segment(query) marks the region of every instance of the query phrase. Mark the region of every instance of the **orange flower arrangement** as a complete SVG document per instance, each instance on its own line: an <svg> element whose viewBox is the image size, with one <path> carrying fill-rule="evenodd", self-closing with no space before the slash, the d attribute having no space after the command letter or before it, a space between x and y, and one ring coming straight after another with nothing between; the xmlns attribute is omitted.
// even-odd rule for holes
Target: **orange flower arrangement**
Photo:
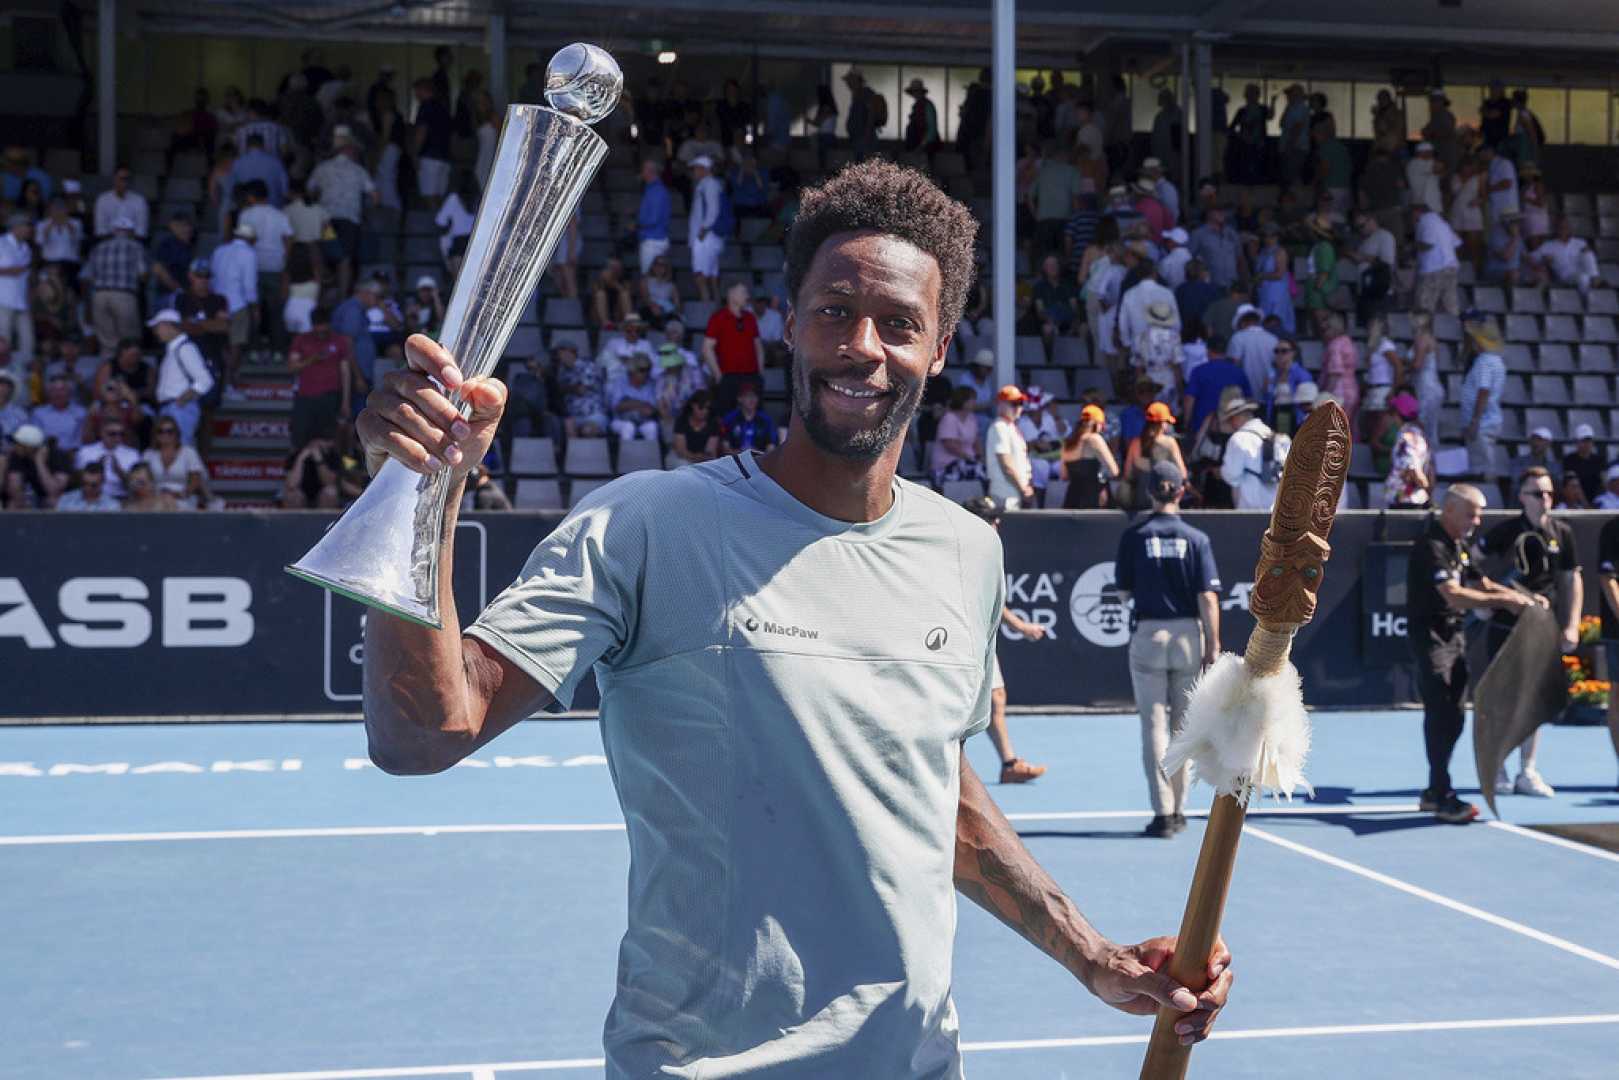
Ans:
<svg viewBox="0 0 1619 1080"><path fill-rule="evenodd" d="M1575 703L1603 707L1607 706L1611 685L1609 681L1585 679L1571 683L1569 690L1570 700Z"/></svg>

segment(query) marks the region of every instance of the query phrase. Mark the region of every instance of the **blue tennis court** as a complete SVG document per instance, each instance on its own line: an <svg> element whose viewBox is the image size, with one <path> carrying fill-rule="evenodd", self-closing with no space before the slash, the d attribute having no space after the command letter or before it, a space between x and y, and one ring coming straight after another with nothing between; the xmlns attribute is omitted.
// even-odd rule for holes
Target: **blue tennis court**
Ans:
<svg viewBox="0 0 1619 1080"><path fill-rule="evenodd" d="M527 723L446 775L400 780L370 769L357 724L0 728L0 1075L9 1078L500 1078L600 1074L600 1027L612 990L629 857L594 723ZM1527 823L1613 821L1619 814L1615 759L1603 729L1549 728L1542 741L1541 771L1560 791L1554 801L1504 797L1506 825L1438 826L1415 808L1424 773L1419 713L1318 714L1311 769L1317 800L1265 807L1250 818L1224 927L1240 977L1215 1038L1194 1051L1192 1074L1207 1077L1343 1076L1612 1077L1619 1026L1619 856L1522 828ZM1134 716L1013 716L1018 752L1051 768L1036 785L992 789L1036 854L1109 936L1131 940L1176 929L1201 835L1198 822L1172 842L1137 838L1148 814ZM1127 1077L1138 1072L1149 1024L1102 1007L1057 967L977 908L962 902L954 970L969 1075L975 1078ZM993 776L993 750L980 738L969 749L981 774ZM1455 777L1475 787L1465 736Z"/></svg>

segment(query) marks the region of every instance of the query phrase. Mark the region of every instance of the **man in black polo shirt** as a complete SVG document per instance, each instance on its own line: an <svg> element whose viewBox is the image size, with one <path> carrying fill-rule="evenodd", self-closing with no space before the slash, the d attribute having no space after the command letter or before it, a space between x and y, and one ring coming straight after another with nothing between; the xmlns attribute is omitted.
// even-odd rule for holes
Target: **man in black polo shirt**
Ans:
<svg viewBox="0 0 1619 1080"><path fill-rule="evenodd" d="M1131 525L1121 537L1115 567L1117 590L1134 598L1133 629L1129 658L1133 689L1142 726L1143 759L1154 816L1144 831L1146 836L1168 838L1185 828L1184 805L1190 776L1185 767L1169 778L1159 765L1172 734L1182 726L1187 697L1195 678L1215 660L1219 651L1219 577L1208 535L1186 524L1178 512L1185 477L1173 462L1161 461L1153 466L1149 480L1153 511Z"/></svg>
<svg viewBox="0 0 1619 1080"><path fill-rule="evenodd" d="M1550 515L1555 496L1553 482L1546 468L1535 467L1525 470L1519 482L1519 497L1524 513L1489 530L1479 548L1484 555L1510 560L1511 569L1504 581L1519 585L1550 603L1554 600L1563 628L1561 647L1566 654L1579 646L1579 621L1583 607L1583 589L1573 531L1567 524ZM1520 746L1520 772L1515 783L1509 784L1504 762L1497 778L1496 791L1548 798L1555 793L1534 767L1539 735L1538 730ZM1509 637L1517 617L1517 609L1498 609L1491 618L1486 637L1488 654L1492 659Z"/></svg>
<svg viewBox="0 0 1619 1080"><path fill-rule="evenodd" d="M1619 681L1619 515L1605 523L1599 535L1600 587L1603 600L1601 605L1602 635L1607 657L1607 676L1610 681ZM1607 723L1616 756L1619 757L1619 694L1610 690Z"/></svg>
<svg viewBox="0 0 1619 1080"><path fill-rule="evenodd" d="M1528 595L1496 584L1480 573L1465 545L1482 520L1485 497L1473 486L1459 482L1448 489L1440 514L1430 517L1425 534L1414 545L1408 563L1407 596L1408 639L1414 655L1417 687L1424 706L1424 738L1429 770L1428 784L1420 798L1420 807L1447 823L1465 823L1477 817L1477 807L1460 799L1450 783L1449 764L1464 725L1463 701L1469 684L1464 631L1466 611L1474 608L1516 612L1537 601Z"/></svg>
<svg viewBox="0 0 1619 1080"><path fill-rule="evenodd" d="M187 287L175 294L174 306L182 318L181 329L199 348L214 378L214 387L203 400L203 408L213 408L219 404L224 386L225 356L228 343L228 303L223 296L213 291L211 264L207 258L198 258L191 263L187 277Z"/></svg>

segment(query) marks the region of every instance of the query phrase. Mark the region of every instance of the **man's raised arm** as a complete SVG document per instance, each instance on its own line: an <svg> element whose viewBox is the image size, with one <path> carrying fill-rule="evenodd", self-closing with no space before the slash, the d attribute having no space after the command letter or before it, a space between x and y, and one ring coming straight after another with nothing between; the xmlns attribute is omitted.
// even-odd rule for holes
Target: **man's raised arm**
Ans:
<svg viewBox="0 0 1619 1080"><path fill-rule="evenodd" d="M1186 1044L1204 1039L1231 989L1230 955L1221 942L1210 959L1207 989L1197 995L1161 972L1173 954L1176 939L1162 936L1130 947L1113 943L1096 930L1033 857L971 767L963 749L954 874L957 889L1063 965L1078 981L1104 1002L1129 1014L1152 1015L1162 1003L1186 1013L1175 1028Z"/></svg>
<svg viewBox="0 0 1619 1080"><path fill-rule="evenodd" d="M462 385L462 376L446 350L423 335L415 335L405 343L409 369L388 373L372 392L355 426L373 476L390 457L422 475L449 469L455 479L448 497L440 559L439 588L443 630L434 630L375 610L367 613L364 638L364 714L371 758L383 770L397 774L431 773L446 769L503 731L551 702L548 693L516 666L475 638L462 636L452 588L454 534L465 476L486 454L506 401L505 386L491 378L467 382L464 395L474 409L464 422L428 375L450 390Z"/></svg>

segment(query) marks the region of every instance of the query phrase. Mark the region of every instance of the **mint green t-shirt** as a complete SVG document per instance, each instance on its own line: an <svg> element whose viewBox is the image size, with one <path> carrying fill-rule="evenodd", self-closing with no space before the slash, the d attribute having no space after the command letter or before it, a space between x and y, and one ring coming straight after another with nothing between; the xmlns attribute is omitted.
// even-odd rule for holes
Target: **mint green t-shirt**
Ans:
<svg viewBox="0 0 1619 1080"><path fill-rule="evenodd" d="M962 1075L950 970L956 916L953 871L961 741L988 725L995 637L1005 588L999 538L985 523L925 488L896 479L892 508L875 522L852 524L824 517L791 497L744 454L672 472L633 473L591 494L536 548L520 576L466 631L508 657L566 705L593 665L601 694L601 731L631 847L628 918L604 1040L609 1078L957 1077Z"/></svg>

